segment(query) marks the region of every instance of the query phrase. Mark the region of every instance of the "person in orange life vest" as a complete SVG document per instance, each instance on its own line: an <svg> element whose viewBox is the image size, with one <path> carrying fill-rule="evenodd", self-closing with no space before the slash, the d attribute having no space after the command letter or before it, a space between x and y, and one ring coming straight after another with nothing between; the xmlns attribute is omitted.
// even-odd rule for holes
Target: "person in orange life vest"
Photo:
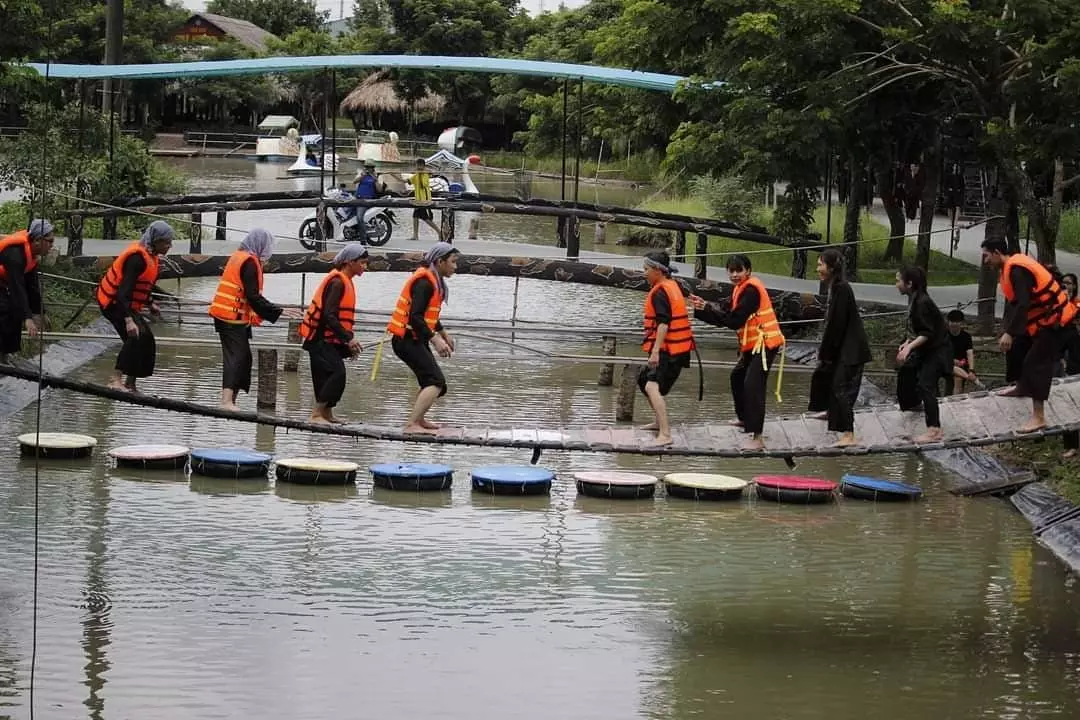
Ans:
<svg viewBox="0 0 1080 720"><path fill-rule="evenodd" d="M642 428L657 431L655 444L659 446L669 445L672 441L665 397L674 385L684 367L690 367L690 355L695 345L685 300L679 284L670 277L674 271L670 266L670 255L663 251L646 253L643 261L645 277L650 286L644 304L644 326L645 334L642 348L648 355L648 362L638 375L638 386L647 398L655 416L655 422Z"/></svg>
<svg viewBox="0 0 1080 720"><path fill-rule="evenodd" d="M356 296L354 280L366 270L369 256L366 247L359 242L347 243L333 260L333 268L325 277L316 290L304 315L300 330L304 348L309 354L315 401L308 421L315 423L344 423L331 412L343 395L347 379L344 359L358 355L363 350L353 331L356 313Z"/></svg>
<svg viewBox="0 0 1080 720"><path fill-rule="evenodd" d="M0 363L6 364L13 359L8 356L21 351L21 334L24 328L31 337L36 336L42 328L42 305L37 258L49 252L54 241L53 227L46 219L34 219L26 230L17 232L0 239Z"/></svg>
<svg viewBox="0 0 1080 720"><path fill-rule="evenodd" d="M436 400L447 393L447 382L432 352L431 344L440 357L449 358L456 347L440 321L441 307L448 300L449 290L446 280L456 272L459 251L448 243L438 242L425 254L423 266L416 270L406 282L399 297L386 331L392 335L392 350L412 370L420 388L404 429L405 432L433 434L438 430L438 425L427 420L426 415Z"/></svg>
<svg viewBox="0 0 1080 720"><path fill-rule="evenodd" d="M124 342L116 362L114 376L110 383L111 388L136 392L136 380L153 375L156 359L156 343L148 321L140 312L145 309L154 317L160 317L160 309L151 296L158 291L156 284L159 273L159 256L165 255L171 247L174 237L173 229L165 221L152 222L143 233L139 241L129 246L116 258L98 285L97 300L103 315L111 324Z"/></svg>
<svg viewBox="0 0 1080 720"><path fill-rule="evenodd" d="M727 267L730 280L734 287L729 308L715 303L708 303L696 295L691 295L690 300L697 318L710 324L737 330L740 346L740 357L730 376L731 387L736 416L731 422L751 435L751 440L743 446L747 449L764 449L763 433L768 375L776 357L785 343L767 291L761 280L753 276L751 261L746 255L736 254L728 258Z"/></svg>
<svg viewBox="0 0 1080 720"><path fill-rule="evenodd" d="M296 310L284 310L266 299L262 294L263 280L263 264L272 256L274 239L268 231L256 228L249 232L227 263L208 311L214 322L222 347L223 370L221 408L237 411L236 399L240 391L250 392L251 371L253 359L250 344L252 326L260 325L264 320L275 324L281 316L297 320L302 315Z"/></svg>
<svg viewBox="0 0 1080 720"><path fill-rule="evenodd" d="M1078 297L1078 284L1077 274L1068 273L1061 276L1061 283L1072 303L1078 307L1077 317L1065 332L1066 337L1063 343L1063 375L1073 375L1080 374L1080 331L1077 326L1080 321L1080 297ZM1080 432L1072 431L1062 434L1064 452L1063 459L1069 459L1075 457L1080 449Z"/></svg>
<svg viewBox="0 0 1080 720"><path fill-rule="evenodd" d="M1033 258L1023 254L1010 254L1005 240L989 239L981 244L983 263L1000 272L1000 285L1010 311L998 346L1007 353L1017 337L1028 336L1031 344L1025 356L1016 385L998 394L1013 397L1030 397L1032 401L1032 417L1018 432L1034 432L1046 426L1044 404L1049 395L1052 379L1063 352L1063 345L1077 314L1077 306L1071 302L1066 291L1049 270Z"/></svg>
<svg viewBox="0 0 1080 720"><path fill-rule="evenodd" d="M927 292L926 272L920 267L907 266L896 273L896 287L899 293L907 297L909 305L909 333L912 337L900 346L896 355L897 373L897 399L901 411L917 410L922 405L927 431L912 440L917 443L939 442L943 437L938 399L939 382L942 378L950 382L953 374L952 353L944 316Z"/></svg>

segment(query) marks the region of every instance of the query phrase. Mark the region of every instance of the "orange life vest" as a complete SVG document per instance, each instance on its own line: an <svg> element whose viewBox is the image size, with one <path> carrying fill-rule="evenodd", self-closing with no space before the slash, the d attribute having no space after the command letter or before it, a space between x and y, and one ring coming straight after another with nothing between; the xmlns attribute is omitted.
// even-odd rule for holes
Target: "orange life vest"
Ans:
<svg viewBox="0 0 1080 720"><path fill-rule="evenodd" d="M735 287L731 300L733 309L738 307L741 294L748 286L756 288L759 296L759 308L755 313L751 314L738 333L741 352L749 352L760 353L764 350L770 350L778 348L785 344L785 339L781 331L768 293L763 283L755 276L751 276Z"/></svg>
<svg viewBox="0 0 1080 720"><path fill-rule="evenodd" d="M249 259L253 260L257 271L257 287L261 295L263 287L263 271L261 262L258 257L244 250L237 250L230 257L224 269L215 294L209 309L209 314L213 317L232 324L258 326L263 321L251 308L245 295L241 274L242 267Z"/></svg>
<svg viewBox="0 0 1080 720"><path fill-rule="evenodd" d="M386 329L387 332L399 338L404 337L409 326L409 317L411 310L413 285L419 278L427 278L431 283L434 289L432 296L424 313L424 323L433 334L439 322L443 300L439 280L434 271L427 267L423 267L416 270L406 282L400 294L391 318Z"/></svg>
<svg viewBox="0 0 1080 720"><path fill-rule="evenodd" d="M340 277L344 285L344 292L338 308L338 319L343 329L351 331L354 324L356 312L356 295L354 286L351 278L338 269L333 269L325 277L317 289L306 311L299 330L300 336L306 340L314 340L323 317L323 307L325 291L331 280L336 277ZM343 344L342 340L328 328L324 328L324 340L329 343L338 344Z"/></svg>
<svg viewBox="0 0 1080 720"><path fill-rule="evenodd" d="M159 258L145 249L140 243L136 242L124 250L114 261L99 283L97 291L97 300L100 307L104 309L116 301L123 278L123 267L128 258L134 254L141 254L147 266L137 279L130 300L131 310L137 312L150 303L152 289L158 278L159 270Z"/></svg>
<svg viewBox="0 0 1080 720"><path fill-rule="evenodd" d="M30 238L28 230L21 230L0 239L0 253L15 245L22 245L26 263L25 272L29 273L37 267L37 261L32 251ZM7 276L7 268L0 263L0 282L6 282Z"/></svg>
<svg viewBox="0 0 1080 720"><path fill-rule="evenodd" d="M1040 329L1059 326L1068 326L1077 315L1077 306L1069 301L1066 291L1047 268L1030 256L1017 253L1008 257L1002 269L1000 281L1003 294L1007 301L1013 303L1017 300L1010 276L1011 270L1015 267L1020 267L1032 274L1034 283L1030 296L1027 318L1026 330L1028 335L1034 336Z"/></svg>
<svg viewBox="0 0 1080 720"><path fill-rule="evenodd" d="M689 353L696 347L685 302L680 286L675 280L667 278L654 285L647 294L644 303L644 328L645 336L641 348L647 353L651 353L655 343L658 327L654 302L655 295L663 291L668 297L671 313L671 320L668 326L668 331L659 350L673 356Z"/></svg>

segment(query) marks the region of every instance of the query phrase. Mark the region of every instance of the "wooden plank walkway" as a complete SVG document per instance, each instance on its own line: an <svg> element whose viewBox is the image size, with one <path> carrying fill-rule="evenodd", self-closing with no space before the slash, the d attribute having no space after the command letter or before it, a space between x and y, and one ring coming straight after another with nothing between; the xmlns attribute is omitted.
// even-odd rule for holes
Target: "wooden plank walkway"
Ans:
<svg viewBox="0 0 1080 720"><path fill-rule="evenodd" d="M727 423L673 427L673 445L666 447L649 446L655 435L632 426L590 426L555 428L512 428L488 426L444 427L436 435L404 434L400 428L368 424L318 425L300 420L249 412L230 413L218 407L151 395L132 394L96 384L46 374L42 376L43 385L147 407L199 415L231 419L324 434L406 442L470 445L541 450L559 450L681 456L791 458L813 456L829 457L918 452L941 449L971 447L1042 438L1080 429L1080 375L1054 380L1046 415L1053 425L1035 433L1019 434L1015 430L1028 420L1030 400L1000 397L985 391L941 399L944 442L917 445L910 439L924 431L921 413L901 412L892 405L880 405L856 410L856 434L864 444L846 448L831 448L834 438L823 421L796 416L767 419L765 430L765 450L745 450L739 446L747 437ZM0 365L0 374L37 382L37 371Z"/></svg>

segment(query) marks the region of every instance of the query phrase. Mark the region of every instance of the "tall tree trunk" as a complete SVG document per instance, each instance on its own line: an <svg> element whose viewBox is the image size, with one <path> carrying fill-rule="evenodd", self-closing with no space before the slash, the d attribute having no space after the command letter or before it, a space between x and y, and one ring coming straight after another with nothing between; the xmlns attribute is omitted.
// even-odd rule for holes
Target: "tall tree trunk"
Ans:
<svg viewBox="0 0 1080 720"><path fill-rule="evenodd" d="M922 162L922 166L925 170L925 181L922 194L919 223L919 233L917 243L915 263L924 270L928 270L933 224L936 208L936 202L940 178L940 162L942 142L939 129L934 128L932 142L925 152Z"/></svg>
<svg viewBox="0 0 1080 720"><path fill-rule="evenodd" d="M995 310L998 281L998 272L984 264L980 268L978 291L978 296L981 300L978 305L977 333L983 335L994 335ZM987 209L987 214L989 218L984 227L984 240L1005 240L1008 232L1008 221L1006 215L1007 203L1003 198L994 197L989 202Z"/></svg>
<svg viewBox="0 0 1080 720"><path fill-rule="evenodd" d="M1010 155L998 154L1000 167L1015 190L1019 204L1027 214L1030 231L1036 243L1039 263L1048 264L1056 264L1056 239L1060 221L1066 184L1064 178L1064 162L1060 159L1055 160L1051 196L1049 200L1049 207L1038 197L1031 179L1021 167L1018 161Z"/></svg>
<svg viewBox="0 0 1080 720"><path fill-rule="evenodd" d="M1011 254L1021 252L1020 243L1020 212L1018 194L1011 181L1006 176L1001 184L1006 205L1004 212L1005 218L1005 240Z"/></svg>
<svg viewBox="0 0 1080 720"><path fill-rule="evenodd" d="M896 174L891 161L878 168L876 174L877 178L878 192L889 220L890 232L890 237L883 260L901 262L903 255L906 227L906 222L902 200L896 196Z"/></svg>
<svg viewBox="0 0 1080 720"><path fill-rule="evenodd" d="M848 189L845 208L845 220L843 234L843 248L846 270L849 281L858 281L858 263L860 232L860 222L866 184L866 171L863 163L856 156L852 155L848 164Z"/></svg>

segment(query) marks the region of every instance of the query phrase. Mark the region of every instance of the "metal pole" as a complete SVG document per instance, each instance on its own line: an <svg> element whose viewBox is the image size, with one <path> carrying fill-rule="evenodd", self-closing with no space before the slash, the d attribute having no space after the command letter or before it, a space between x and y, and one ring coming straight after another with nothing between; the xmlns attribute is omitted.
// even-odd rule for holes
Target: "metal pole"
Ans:
<svg viewBox="0 0 1080 720"><path fill-rule="evenodd" d="M332 177L332 186L337 187L336 175L337 173L337 158L336 154L337 146L337 127L336 120L337 114L336 91L336 70L331 70L331 86L330 101L332 109L331 130L331 144L332 150L331 154L333 165L331 169Z"/></svg>
<svg viewBox="0 0 1080 720"><path fill-rule="evenodd" d="M320 194L325 193L326 148L326 143L328 92L326 81L325 68L324 70L323 85L322 122L320 132L322 136L321 149L320 176Z"/></svg>
<svg viewBox="0 0 1080 720"><path fill-rule="evenodd" d="M575 168L574 203L575 208L577 207L579 195L579 188L582 134L583 114L583 85L584 81L583 78L579 78L576 135Z"/></svg>
<svg viewBox="0 0 1080 720"><path fill-rule="evenodd" d="M561 181L561 192L560 199L565 201L566 197L566 178L567 150L566 145L568 101L568 79L564 79L563 94L562 130L561 135L561 160L562 164Z"/></svg>

